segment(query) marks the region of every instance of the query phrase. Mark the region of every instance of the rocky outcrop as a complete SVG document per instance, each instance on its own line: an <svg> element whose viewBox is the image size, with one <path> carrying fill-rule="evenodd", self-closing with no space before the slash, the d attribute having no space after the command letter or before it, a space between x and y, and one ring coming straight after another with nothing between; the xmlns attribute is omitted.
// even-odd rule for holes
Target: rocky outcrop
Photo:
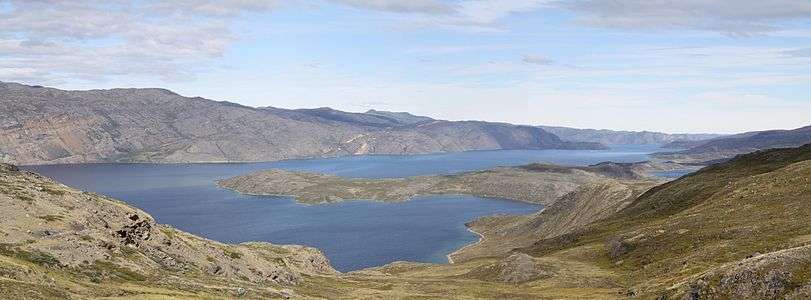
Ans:
<svg viewBox="0 0 811 300"><path fill-rule="evenodd" d="M605 146L593 143L566 142L539 128L487 122L456 122L433 120L400 114L376 112L366 113L349 113L328 109L294 110L249 107L227 102L219 102L196 97L185 97L163 89L125 89L70 91L0 82L0 162L23 164L83 163L90 162L157 162L161 163L270 161L295 158L305 158L363 154L413 154L478 150L517 149L598 149Z"/></svg>
<svg viewBox="0 0 811 300"><path fill-rule="evenodd" d="M9 164L1 163L0 164L0 172L14 172L19 171L19 168L17 166Z"/></svg>
<svg viewBox="0 0 811 300"><path fill-rule="evenodd" d="M516 284L524 283L550 277L555 275L556 271L554 267L546 266L538 262L531 256L521 253L514 253L498 262L478 267L465 274L463 277L472 278L488 281L492 281Z"/></svg>
<svg viewBox="0 0 811 300"><path fill-rule="evenodd" d="M811 297L811 291L807 272L811 267L811 246L804 246L763 254L757 254L752 257L717 268L706 273L699 278L685 285L681 291L684 299L728 298L733 299L806 299Z"/></svg>

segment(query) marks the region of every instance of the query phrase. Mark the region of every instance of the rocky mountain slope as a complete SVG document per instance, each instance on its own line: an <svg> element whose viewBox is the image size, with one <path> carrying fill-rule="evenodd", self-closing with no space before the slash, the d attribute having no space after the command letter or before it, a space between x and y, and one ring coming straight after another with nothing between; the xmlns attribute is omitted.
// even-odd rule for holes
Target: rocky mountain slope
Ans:
<svg viewBox="0 0 811 300"><path fill-rule="evenodd" d="M228 297L249 294L256 298L277 297L289 293L288 288L304 281L306 276L336 274L325 257L316 249L299 246L283 246L260 243L229 245L208 240L159 224L148 214L118 201L102 196L75 190L33 173L22 171L11 165L0 164L0 299L11 299L115 297L124 295L148 293L158 296L183 298L192 297L203 291L212 296Z"/></svg>
<svg viewBox="0 0 811 300"><path fill-rule="evenodd" d="M797 147L806 144L811 143L811 126L804 127L791 130L775 130L743 133L726 137L716 138L708 140L689 143L682 143L674 146L689 147L689 149L681 151L655 154L654 156L660 159L671 160L681 162L697 163L707 161L716 161L730 158L736 155L771 148L776 148Z"/></svg>
<svg viewBox="0 0 811 300"><path fill-rule="evenodd" d="M648 163L629 164L607 163L584 167L570 167L542 164L534 164L516 167L505 167L448 175L419 176L403 178L381 179L363 179L345 178L332 175L290 171L277 169L260 171L217 181L218 185L241 193L256 195L287 195L295 197L297 201L312 204L334 202L355 199L366 199L391 202L404 201L419 195L464 194L486 197L497 197L547 205L552 204L566 194L579 189L583 186L617 181L646 182L651 186L661 179L648 177L643 173L651 167Z"/></svg>
<svg viewBox="0 0 811 300"><path fill-rule="evenodd" d="M232 103L185 97L164 89L125 89L73 91L0 82L0 162L23 164L78 163L91 162L223 162L268 161L294 158L321 157L362 154L410 154L478 150L515 149L593 149L604 147L594 143L566 142L539 128L498 123L431 120L408 115L373 111L365 114L340 112L328 109L292 110L247 107Z"/></svg>
<svg viewBox="0 0 811 300"><path fill-rule="evenodd" d="M583 129L554 126L538 126L541 128L558 136L562 139L567 141L582 142L592 142L610 145L615 144L665 144L676 141L700 141L719 137L722 135L716 134L670 134L657 132L643 131L619 131L600 129Z"/></svg>

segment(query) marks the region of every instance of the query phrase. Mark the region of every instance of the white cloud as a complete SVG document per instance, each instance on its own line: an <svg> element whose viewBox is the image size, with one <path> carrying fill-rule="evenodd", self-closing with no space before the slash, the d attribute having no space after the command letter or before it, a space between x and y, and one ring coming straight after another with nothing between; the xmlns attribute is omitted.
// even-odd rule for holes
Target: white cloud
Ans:
<svg viewBox="0 0 811 300"><path fill-rule="evenodd" d="M414 13L441 14L451 13L454 11L454 7L450 4L439 0L331 0L331 1L357 8L397 13Z"/></svg>
<svg viewBox="0 0 811 300"><path fill-rule="evenodd" d="M3 8L0 12L0 73L3 80L27 80L36 73L41 83L54 83L69 79L103 80L109 76L124 75L142 75L159 77L165 80L179 80L191 78L194 73L204 68L211 59L221 56L239 36L230 29L240 15L250 12L266 10L277 6L277 1L244 0L219 1L197 0L132 2L122 0L104 1L54 0L24 1L18 0L0 0Z"/></svg>
<svg viewBox="0 0 811 300"><path fill-rule="evenodd" d="M403 14L404 16L394 17L394 21L398 22L401 28L438 28L448 30L471 32L500 32L505 30L500 27L499 22L510 15L536 10L552 0L462 0L458 1L438 0L328 0L333 2L361 9Z"/></svg>
<svg viewBox="0 0 811 300"><path fill-rule="evenodd" d="M801 58L811 58L811 48L802 48L798 49L786 50L782 52L785 55L790 57Z"/></svg>
<svg viewBox="0 0 811 300"><path fill-rule="evenodd" d="M596 0L575 0L571 1L558 1L556 5L570 10L578 14L579 22L594 26L640 30L679 29L691 29L717 31L732 35L748 35L765 33L782 29L785 22L811 19L811 1L803 0L773 0L769 1L753 0L722 1L716 0L614 0L610 1Z"/></svg>

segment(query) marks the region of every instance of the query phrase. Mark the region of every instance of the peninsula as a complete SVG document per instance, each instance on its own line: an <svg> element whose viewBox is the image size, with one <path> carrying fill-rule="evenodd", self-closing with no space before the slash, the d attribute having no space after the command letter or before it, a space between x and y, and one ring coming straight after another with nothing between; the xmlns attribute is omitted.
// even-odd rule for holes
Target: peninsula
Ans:
<svg viewBox="0 0 811 300"><path fill-rule="evenodd" d="M438 175L383 179L345 178L332 175L271 169L217 181L219 186L245 194L262 195L293 196L299 202L311 204L325 203L359 199L392 202L405 201L418 195L462 194L509 199L547 205L585 185L598 184L626 185L644 183L650 184L661 183L662 179L649 176L646 171L680 168L680 165L644 162L638 163L620 163L606 162L589 166L574 166L570 167L539 163L513 167L501 167L487 170L467 172L449 175Z"/></svg>

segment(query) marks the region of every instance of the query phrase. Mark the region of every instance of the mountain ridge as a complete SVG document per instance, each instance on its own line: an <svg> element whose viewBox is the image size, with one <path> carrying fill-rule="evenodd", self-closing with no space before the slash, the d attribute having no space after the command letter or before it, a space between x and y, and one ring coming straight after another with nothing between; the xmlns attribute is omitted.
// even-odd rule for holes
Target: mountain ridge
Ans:
<svg viewBox="0 0 811 300"><path fill-rule="evenodd" d="M272 161L296 158L312 158L367 154L419 154L481 150L524 149L605 149L601 144L563 141L555 135L535 127L492 122L429 120L414 116L376 111L370 114L343 112L325 108L319 109L292 110L275 108L256 108L223 101L214 101L199 97L185 97L171 91L157 88L72 91L13 83L0 83L0 162L20 164L42 164L116 162L152 162L159 163Z"/></svg>
<svg viewBox="0 0 811 300"><path fill-rule="evenodd" d="M718 161L732 158L736 155L772 148L777 148L798 147L806 144L811 143L811 126L800 127L800 128L785 130L774 130L747 132L730 136L711 139L710 140L676 144L683 146L689 146L689 148L681 151L656 153L653 156L660 159L672 160L677 162L698 163L709 161Z"/></svg>
<svg viewBox="0 0 811 300"><path fill-rule="evenodd" d="M610 145L615 144L665 144L677 141L698 141L725 136L720 134L701 133L697 134L674 134L650 131L629 131L602 129L589 129L542 125L538 127L557 135L562 139L571 141L584 142L596 142Z"/></svg>

